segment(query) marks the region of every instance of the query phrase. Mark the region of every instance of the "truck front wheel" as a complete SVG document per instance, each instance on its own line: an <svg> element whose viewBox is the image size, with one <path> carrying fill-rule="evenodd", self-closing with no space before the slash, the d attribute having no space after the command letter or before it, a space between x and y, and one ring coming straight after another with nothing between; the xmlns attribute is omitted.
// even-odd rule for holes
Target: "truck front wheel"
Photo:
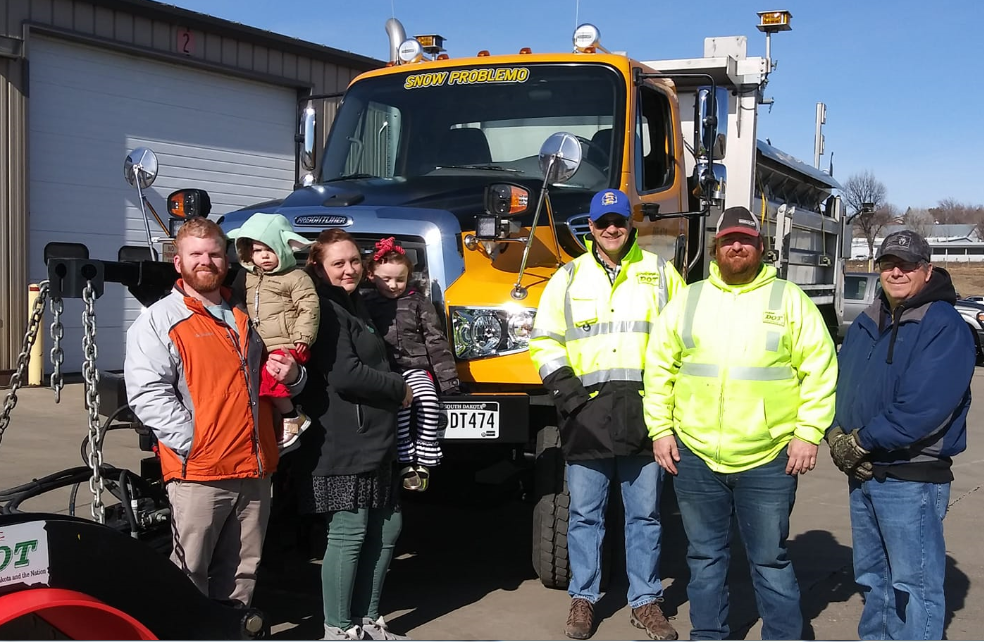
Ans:
<svg viewBox="0 0 984 642"><path fill-rule="evenodd" d="M546 426L537 433L534 486L537 500L534 510L532 529L532 564L543 585L549 588L566 589L570 580L570 570L567 543L570 498L566 489L564 460L560 445L559 429L554 426Z"/></svg>
<svg viewBox="0 0 984 642"><path fill-rule="evenodd" d="M546 426L537 433L534 486L537 500L534 510L532 524L532 563L539 579L545 587L564 590L568 588L571 576L567 536L569 520L570 499L565 478L565 461L561 449L559 430L554 426ZM621 507L620 493L611 493L606 514L606 532L601 551L601 591L607 590L614 554L613 547L622 540L623 532L622 523L624 519Z"/></svg>

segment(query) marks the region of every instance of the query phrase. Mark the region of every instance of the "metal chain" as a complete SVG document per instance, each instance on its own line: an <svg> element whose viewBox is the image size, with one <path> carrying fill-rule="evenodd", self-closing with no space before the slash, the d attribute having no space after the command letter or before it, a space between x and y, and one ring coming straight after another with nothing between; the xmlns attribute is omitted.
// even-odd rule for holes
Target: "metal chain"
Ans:
<svg viewBox="0 0 984 642"><path fill-rule="evenodd" d="M105 488L101 473L103 462L99 415L100 398L98 390L99 373L96 367L97 349L96 340L96 316L94 306L96 295L91 281L87 281L83 293L84 309L82 314L83 334L82 345L84 358L82 372L86 388L86 404L88 411L88 436L90 445L88 463L93 472L88 485L93 497L91 508L92 518L101 524L105 524L105 507L102 501L102 494Z"/></svg>
<svg viewBox="0 0 984 642"><path fill-rule="evenodd" d="M10 422L10 416L18 401L17 392L22 385L22 381L30 358L30 353L36 341L42 320L46 303L49 293L49 281L44 281L39 284L39 293L34 302L26 333L23 338L21 350L18 356L16 368L10 379L10 389L5 399L3 409L0 415L0 442Z"/></svg>
<svg viewBox="0 0 984 642"><path fill-rule="evenodd" d="M61 391L64 385L64 381L61 369L64 359L64 352L61 346L61 341L64 335L64 328L61 321L61 316L64 308L63 301L60 297L52 297L50 302L52 317L50 332L52 340L52 348L50 352L50 357L53 367L50 383L50 387L54 391L56 403L60 403Z"/></svg>

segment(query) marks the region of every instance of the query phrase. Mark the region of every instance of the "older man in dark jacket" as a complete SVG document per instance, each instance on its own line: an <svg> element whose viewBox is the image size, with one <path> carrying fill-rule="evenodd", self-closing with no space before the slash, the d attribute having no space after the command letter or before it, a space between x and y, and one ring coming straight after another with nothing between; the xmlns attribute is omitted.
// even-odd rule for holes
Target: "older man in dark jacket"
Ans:
<svg viewBox="0 0 984 642"><path fill-rule="evenodd" d="M943 633L945 553L942 521L949 501L952 457L966 449L966 419L971 401L970 384L976 360L973 338L953 305L957 295L947 272L930 264L930 249L924 238L908 230L886 236L876 257L884 293L851 325L839 354L840 375L838 383L835 422L826 435L835 464L850 477L850 498L855 577L866 600L858 629L860 639L941 639Z"/></svg>

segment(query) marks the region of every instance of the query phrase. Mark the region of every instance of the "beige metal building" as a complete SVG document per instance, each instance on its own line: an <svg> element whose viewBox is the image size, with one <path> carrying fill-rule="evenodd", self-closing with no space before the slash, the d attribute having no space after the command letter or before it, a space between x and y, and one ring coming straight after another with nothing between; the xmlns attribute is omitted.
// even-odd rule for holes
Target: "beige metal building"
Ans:
<svg viewBox="0 0 984 642"><path fill-rule="evenodd" d="M358 73L384 65L380 61L147 0L0 0L0 375L9 375L16 362L26 324L28 284L46 278L42 249L50 241L85 242L93 258L115 260L119 246L144 244L146 236L135 193L123 180L122 163L129 150L143 145L157 152L161 170L149 198L161 210L167 193L184 186L208 189L215 215L285 195L295 184L294 157L298 99L306 95L341 92ZM119 285L109 285L97 304L99 367L113 369L122 366L124 332L141 308ZM81 370L81 303L65 301L65 371Z"/></svg>

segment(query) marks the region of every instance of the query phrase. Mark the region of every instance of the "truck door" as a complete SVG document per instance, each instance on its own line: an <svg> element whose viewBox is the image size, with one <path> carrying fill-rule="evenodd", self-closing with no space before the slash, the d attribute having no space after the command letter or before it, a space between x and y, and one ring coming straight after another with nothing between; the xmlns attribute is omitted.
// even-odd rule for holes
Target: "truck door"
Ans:
<svg viewBox="0 0 984 642"><path fill-rule="evenodd" d="M663 214L685 211L681 193L686 181L677 159L682 150L677 148L680 137L674 135L679 121L675 119L669 96L662 87L646 81L636 88L633 107L634 117L627 148L629 164L624 169L630 174L628 193L634 192L643 205L641 220L636 218L640 246L669 261L680 262L676 267L682 272L685 255L687 226L685 218L655 219L656 208Z"/></svg>

